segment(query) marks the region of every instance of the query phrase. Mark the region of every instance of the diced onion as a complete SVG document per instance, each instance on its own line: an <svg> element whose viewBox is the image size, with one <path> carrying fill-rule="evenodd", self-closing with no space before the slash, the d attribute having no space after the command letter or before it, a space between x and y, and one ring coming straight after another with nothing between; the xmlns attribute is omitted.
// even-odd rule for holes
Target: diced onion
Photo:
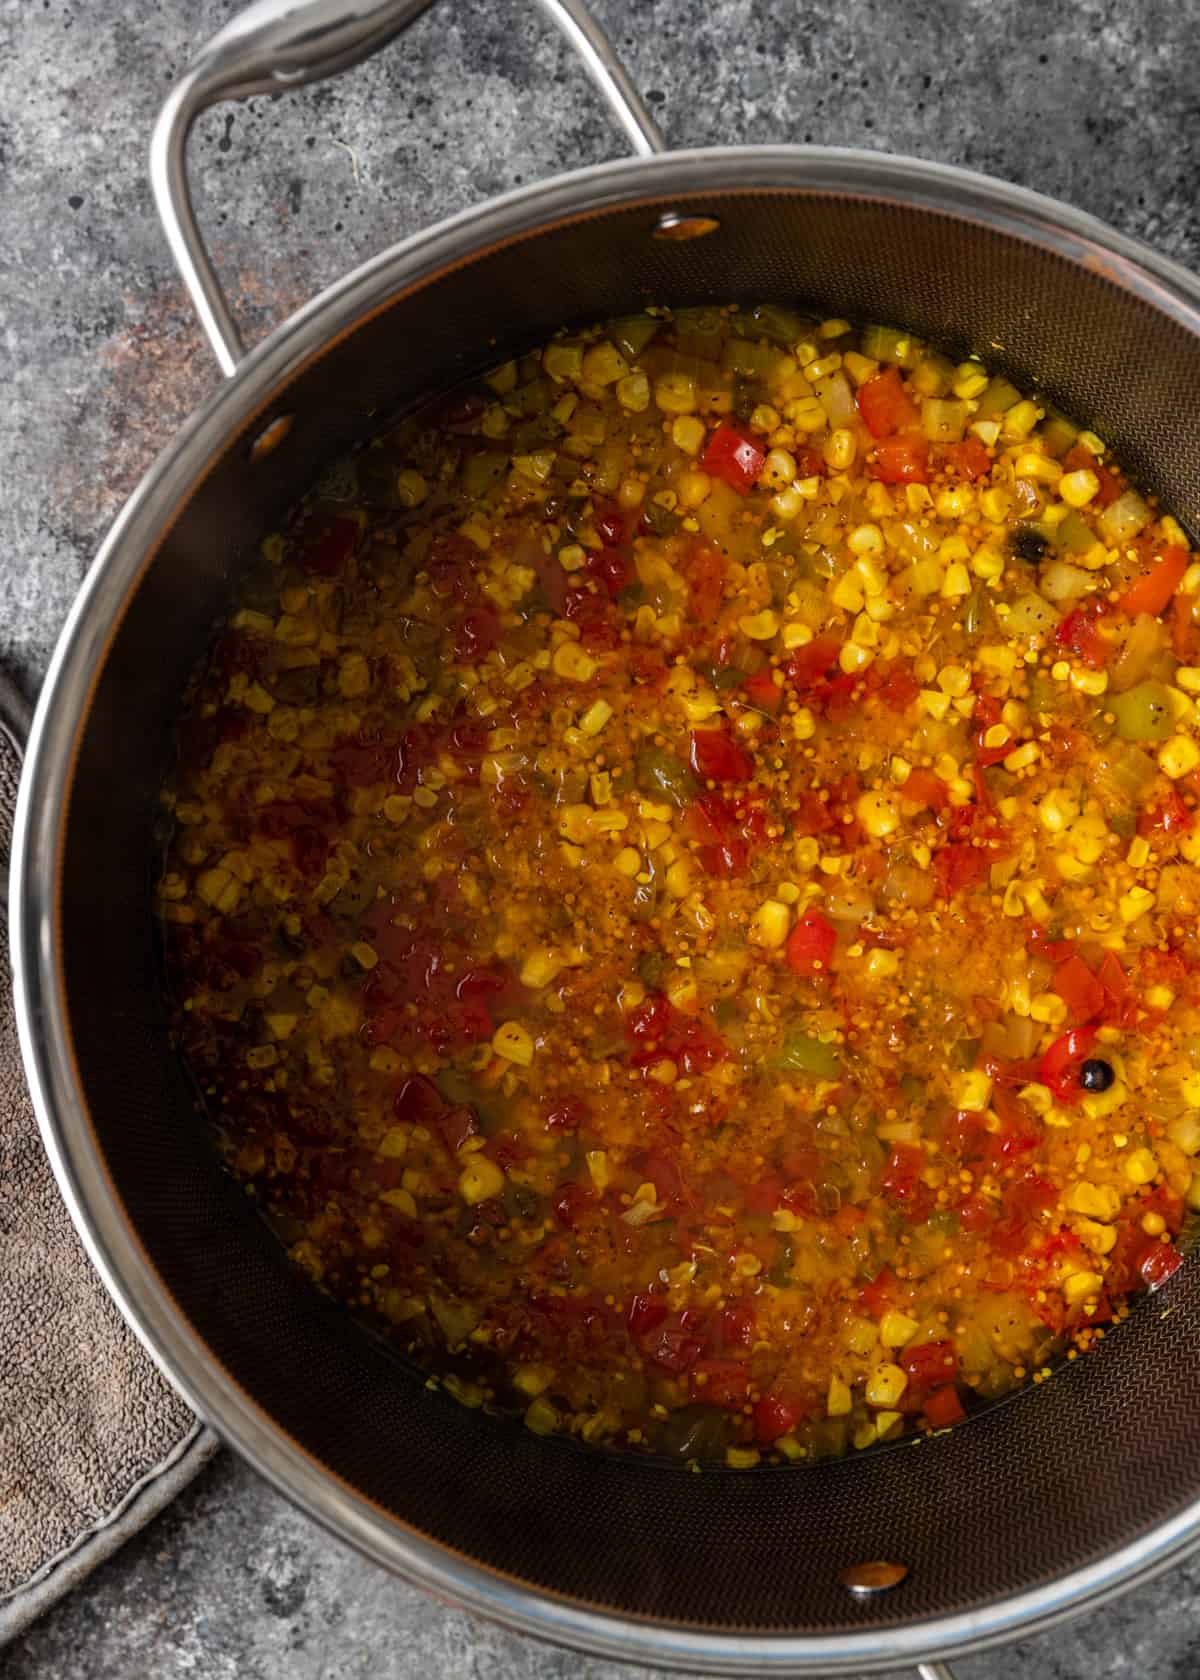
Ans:
<svg viewBox="0 0 1200 1680"><path fill-rule="evenodd" d="M1089 573L1064 561L1054 561L1044 567L1039 578L1039 589L1042 595L1052 601L1063 601L1083 595L1093 586Z"/></svg>
<svg viewBox="0 0 1200 1680"><path fill-rule="evenodd" d="M839 371L817 382L814 388L817 397L828 416L831 428L840 428L852 425L858 418L857 406L849 382L844 374Z"/></svg>
<svg viewBox="0 0 1200 1680"><path fill-rule="evenodd" d="M1151 516L1150 511L1142 497L1134 490L1128 490L1100 514L1098 524L1106 541L1115 546L1135 536L1149 523Z"/></svg>

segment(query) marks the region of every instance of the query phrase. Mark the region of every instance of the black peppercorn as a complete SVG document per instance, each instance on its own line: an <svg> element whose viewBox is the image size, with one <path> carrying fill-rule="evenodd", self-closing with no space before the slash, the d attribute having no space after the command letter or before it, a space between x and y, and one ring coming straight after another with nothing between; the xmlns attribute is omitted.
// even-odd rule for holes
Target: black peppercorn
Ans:
<svg viewBox="0 0 1200 1680"><path fill-rule="evenodd" d="M1083 1089L1090 1092L1102 1092L1107 1090L1114 1084L1115 1074L1110 1063L1100 1058L1092 1058L1084 1062L1080 1072L1080 1083Z"/></svg>

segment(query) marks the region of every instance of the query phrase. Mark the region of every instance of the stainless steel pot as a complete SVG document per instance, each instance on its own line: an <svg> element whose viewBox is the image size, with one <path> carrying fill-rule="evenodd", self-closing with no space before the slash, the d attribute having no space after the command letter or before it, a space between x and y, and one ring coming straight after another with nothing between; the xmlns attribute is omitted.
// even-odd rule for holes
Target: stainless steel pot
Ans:
<svg viewBox="0 0 1200 1680"><path fill-rule="evenodd" d="M414 1583L520 1630L605 1655L712 1673L842 1673L979 1648L1046 1625L1176 1561L1200 1537L1200 1273L1192 1262L1091 1357L945 1437L811 1468L695 1476L547 1442L462 1410L398 1368L293 1271L218 1168L164 1035L152 901L156 798L183 683L227 597L236 555L256 545L329 456L371 433L378 416L570 321L589 321L655 301L802 298L860 317L897 320L956 350L980 349L1109 437L1126 463L1193 528L1200 528L1200 436L1189 417L1200 370L1200 288L1193 276L1065 206L958 170L862 152L773 147L670 153L578 0L541 0L571 37L641 155L515 192L404 242L348 275L245 356L191 216L182 161L189 123L212 100L286 87L342 68L387 39L422 8L420 0L265 0L217 37L170 97L154 141L153 178L168 237L228 380L165 447L98 554L60 641L37 713L17 818L12 935L23 1051L48 1150L83 1239L126 1316L182 1393L251 1463L313 1517ZM874 1558L903 1562L909 1573L891 1592L851 1594L841 1572Z"/></svg>

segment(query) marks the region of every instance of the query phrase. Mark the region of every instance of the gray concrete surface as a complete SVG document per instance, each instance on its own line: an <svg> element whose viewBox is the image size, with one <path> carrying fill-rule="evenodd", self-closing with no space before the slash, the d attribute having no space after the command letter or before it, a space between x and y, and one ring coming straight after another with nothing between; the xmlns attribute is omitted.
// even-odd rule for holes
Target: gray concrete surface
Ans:
<svg viewBox="0 0 1200 1680"><path fill-rule="evenodd" d="M169 80L233 7L209 0L0 0L0 640L0 656L32 689L98 539L162 441L215 380L151 214L144 170L145 137ZM780 140L861 144L964 163L1068 199L1193 266L1200 266L1200 99L1194 78L1198 0L1084 0L1060 9L1025 0L755 0L596 0L633 74L675 144ZM620 145L567 53L523 0L441 0L399 45L339 83L209 116L193 142L198 207L251 339L316 289L391 239L517 183L618 153ZM633 1672L536 1647L425 1601L331 1542L226 1455L169 1513L0 1659L7 1680L98 1680L140 1673L150 1680L424 1680L631 1679ZM962 1662L961 1680L997 1680L1013 1671L1060 1680L1191 1680L1200 1673L1200 1635L1193 1626L1200 1565L1189 1565L1080 1622L1001 1655Z"/></svg>

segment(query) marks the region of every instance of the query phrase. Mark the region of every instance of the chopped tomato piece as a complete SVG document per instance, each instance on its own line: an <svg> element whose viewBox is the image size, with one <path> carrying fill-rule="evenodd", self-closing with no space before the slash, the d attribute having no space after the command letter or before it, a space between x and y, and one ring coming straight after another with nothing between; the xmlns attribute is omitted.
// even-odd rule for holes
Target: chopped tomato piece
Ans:
<svg viewBox="0 0 1200 1680"><path fill-rule="evenodd" d="M690 1390L692 1398L728 1410L740 1410L748 1398L749 1372L743 1363L732 1360L699 1360L692 1368L690 1374Z"/></svg>
<svg viewBox="0 0 1200 1680"><path fill-rule="evenodd" d="M772 716L777 715L783 703L783 691L775 682L772 673L769 669L765 669L746 678L742 685L743 691L749 703Z"/></svg>
<svg viewBox="0 0 1200 1680"><path fill-rule="evenodd" d="M1052 989L1063 999L1075 1024L1082 1025L1090 1021L1100 1014L1105 1004L1105 993L1103 985L1078 955L1072 955L1058 965L1052 983Z"/></svg>
<svg viewBox="0 0 1200 1680"><path fill-rule="evenodd" d="M788 1400L776 1394L767 1394L756 1403L754 1409L755 1434L761 1443L770 1444L794 1430L805 1414L805 1409L797 1402Z"/></svg>
<svg viewBox="0 0 1200 1680"><path fill-rule="evenodd" d="M952 842L940 847L932 861L937 896L951 898L986 879L990 868L990 859L986 850L968 843Z"/></svg>
<svg viewBox="0 0 1200 1680"><path fill-rule="evenodd" d="M836 929L818 910L809 909L798 920L786 943L785 954L788 965L795 974L806 976L813 976L828 972L836 943Z"/></svg>
<svg viewBox="0 0 1200 1680"><path fill-rule="evenodd" d="M753 487L766 461L766 453L753 438L734 426L723 422L711 435L701 460L701 468L710 475L721 479L740 494L747 494Z"/></svg>
<svg viewBox="0 0 1200 1680"><path fill-rule="evenodd" d="M1140 835L1149 836L1157 832L1168 835L1187 832L1193 827L1196 815L1173 788L1161 803L1140 813L1137 822L1137 830Z"/></svg>
<svg viewBox="0 0 1200 1680"><path fill-rule="evenodd" d="M913 770L901 787L901 798L938 812L949 805L949 791L946 784L933 771L919 768Z"/></svg>
<svg viewBox="0 0 1200 1680"><path fill-rule="evenodd" d="M895 433L916 427L919 423L919 413L905 390L898 370L892 366L865 382L857 393L857 403L862 419L874 438L883 439Z"/></svg>
<svg viewBox="0 0 1200 1680"><path fill-rule="evenodd" d="M703 780L725 783L749 781L754 773L753 760L747 752L723 730L693 730L690 740L690 764L694 772Z"/></svg>
<svg viewBox="0 0 1200 1680"><path fill-rule="evenodd" d="M1139 1267L1140 1275L1147 1289L1153 1291L1161 1287L1183 1265L1183 1256L1173 1244L1156 1242L1142 1260Z"/></svg>
<svg viewBox="0 0 1200 1680"><path fill-rule="evenodd" d="M954 1343L947 1339L939 1339L905 1349L899 1356L899 1362L908 1375L911 1386L921 1389L933 1389L953 1380L957 1374L958 1362Z"/></svg>
<svg viewBox="0 0 1200 1680"><path fill-rule="evenodd" d="M788 679L802 696L813 689L838 667L838 658L842 645L839 639L830 635L822 635L794 651L784 670Z"/></svg>
<svg viewBox="0 0 1200 1680"><path fill-rule="evenodd" d="M1178 546L1169 546L1163 549L1161 556L1153 560L1149 570L1124 592L1118 603L1120 610L1132 617L1142 613L1156 615L1163 612L1174 596L1187 570L1190 558L1187 550Z"/></svg>
<svg viewBox="0 0 1200 1680"><path fill-rule="evenodd" d="M945 451L949 465L963 478L973 481L987 474L990 470L992 463L985 446L978 437L972 435L960 443L949 445Z"/></svg>
<svg viewBox="0 0 1200 1680"><path fill-rule="evenodd" d="M1072 654L1091 670L1103 669L1109 648L1096 627L1094 613L1082 607L1077 607L1060 622L1055 631L1055 642L1063 650Z"/></svg>
<svg viewBox="0 0 1200 1680"><path fill-rule="evenodd" d="M726 569L725 557L718 550L705 546L694 550L685 568L685 575L688 584L692 616L702 625L709 625L716 621L720 613Z"/></svg>
<svg viewBox="0 0 1200 1680"><path fill-rule="evenodd" d="M928 460L929 444L922 434L905 433L900 435L880 439L876 444L872 460L868 462L868 472L883 483L926 483L928 479Z"/></svg>
<svg viewBox="0 0 1200 1680"><path fill-rule="evenodd" d="M951 1427L965 1420L966 1414L954 1384L948 1384L935 1390L925 1398L922 1408L926 1420L934 1430Z"/></svg>

